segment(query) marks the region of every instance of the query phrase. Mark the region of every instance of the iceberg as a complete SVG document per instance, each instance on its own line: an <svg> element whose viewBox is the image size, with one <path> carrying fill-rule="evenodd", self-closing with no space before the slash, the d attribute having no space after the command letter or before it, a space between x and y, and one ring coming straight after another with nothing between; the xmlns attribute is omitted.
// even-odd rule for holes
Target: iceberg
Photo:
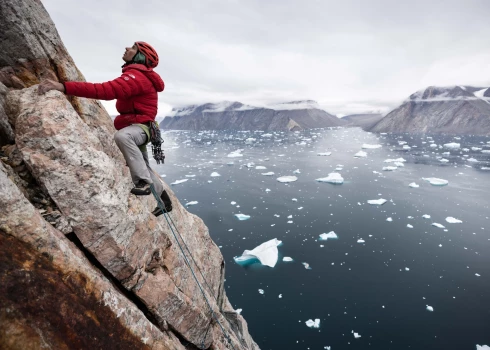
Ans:
<svg viewBox="0 0 490 350"><path fill-rule="evenodd" d="M362 239L358 239L357 242L358 243L364 243L366 242Z"/></svg>
<svg viewBox="0 0 490 350"><path fill-rule="evenodd" d="M264 294L264 290L262 289L258 289L258 291L260 294Z"/></svg>
<svg viewBox="0 0 490 350"><path fill-rule="evenodd" d="M459 149L460 147L460 143L449 143L442 145L446 148L451 149Z"/></svg>
<svg viewBox="0 0 490 350"><path fill-rule="evenodd" d="M380 148L383 146L379 144L363 144L361 148L364 149L375 149Z"/></svg>
<svg viewBox="0 0 490 350"><path fill-rule="evenodd" d="M447 217L446 220L449 223L462 223L462 221L453 217Z"/></svg>
<svg viewBox="0 0 490 350"><path fill-rule="evenodd" d="M383 167L382 170L385 171L393 171L397 169L397 167L395 166L386 166L388 167Z"/></svg>
<svg viewBox="0 0 490 350"><path fill-rule="evenodd" d="M412 188L417 188L420 186L414 182L413 182L408 185Z"/></svg>
<svg viewBox="0 0 490 350"><path fill-rule="evenodd" d="M287 262L291 262L294 260L290 257L283 257L282 261Z"/></svg>
<svg viewBox="0 0 490 350"><path fill-rule="evenodd" d="M299 169L295 169L297 170L293 171L293 174L300 174L301 173Z"/></svg>
<svg viewBox="0 0 490 350"><path fill-rule="evenodd" d="M403 158L398 158L396 159L387 159L383 161L387 163L396 162L401 162L403 163L407 161Z"/></svg>
<svg viewBox="0 0 490 350"><path fill-rule="evenodd" d="M355 157L367 157L367 153L363 151L361 151L357 152L354 156Z"/></svg>
<svg viewBox="0 0 490 350"><path fill-rule="evenodd" d="M352 330L351 334L352 332L355 339L356 337L356 339L361 337L361 335L359 333L355 332Z"/></svg>
<svg viewBox="0 0 490 350"><path fill-rule="evenodd" d="M175 185L183 183L189 180L187 179L184 179L180 180L176 180L176 181L171 183L171 185Z"/></svg>
<svg viewBox="0 0 490 350"><path fill-rule="evenodd" d="M239 149L239 150L234 151L228 154L227 157L231 158L238 157L243 157L243 154L240 153L244 150L243 149Z"/></svg>
<svg viewBox="0 0 490 350"><path fill-rule="evenodd" d="M264 166L256 166L255 169L258 170L266 170L266 167Z"/></svg>
<svg viewBox="0 0 490 350"><path fill-rule="evenodd" d="M273 176L274 174L274 172L265 172L267 173L262 173L262 175L267 176Z"/></svg>
<svg viewBox="0 0 490 350"><path fill-rule="evenodd" d="M249 215L241 214L235 214L234 216L238 218L241 221L250 219L250 216Z"/></svg>
<svg viewBox="0 0 490 350"><path fill-rule="evenodd" d="M317 153L318 156L330 156L331 154L331 152L325 152L321 153Z"/></svg>
<svg viewBox="0 0 490 350"><path fill-rule="evenodd" d="M389 216L386 220L386 221L391 222L394 220L390 217Z"/></svg>
<svg viewBox="0 0 490 350"><path fill-rule="evenodd" d="M321 240L325 240L325 241L329 239L338 239L338 238L337 234L333 231L328 232L330 233L323 233L319 235L320 239Z"/></svg>
<svg viewBox="0 0 490 350"><path fill-rule="evenodd" d="M433 226L444 229L446 227L441 224L437 223L436 223L432 223L432 227Z"/></svg>
<svg viewBox="0 0 490 350"><path fill-rule="evenodd" d="M190 206L198 204L198 201L192 201L185 204L186 208L188 206Z"/></svg>
<svg viewBox="0 0 490 350"><path fill-rule="evenodd" d="M380 198L381 199L373 200L368 200L367 202L368 204L377 205L382 205L386 203L387 201L387 200Z"/></svg>
<svg viewBox="0 0 490 350"><path fill-rule="evenodd" d="M478 345L477 343L476 348L476 350L490 350L490 346L486 345Z"/></svg>
<svg viewBox="0 0 490 350"><path fill-rule="evenodd" d="M428 181L431 185L438 186L443 186L448 185L448 181L443 179L437 178L422 178L423 180Z"/></svg>
<svg viewBox="0 0 490 350"><path fill-rule="evenodd" d="M305 322L307 327L312 328L319 328L320 326L320 319L315 319L314 321L310 319L309 320Z"/></svg>
<svg viewBox="0 0 490 350"><path fill-rule="evenodd" d="M308 263L304 262L301 263L304 265L305 269L311 269L310 265Z"/></svg>
<svg viewBox="0 0 490 350"><path fill-rule="evenodd" d="M278 178L277 177L277 181L282 182L280 183L285 183L297 181L298 178L295 176L283 176Z"/></svg>
<svg viewBox="0 0 490 350"><path fill-rule="evenodd" d="M321 182L325 182L333 184L342 184L344 181L340 173L329 173L327 177L321 178L316 179L316 181Z"/></svg>
<svg viewBox="0 0 490 350"><path fill-rule="evenodd" d="M429 219L432 217L430 215L426 214L425 214L421 216L425 219Z"/></svg>
<svg viewBox="0 0 490 350"><path fill-rule="evenodd" d="M265 265L270 267L274 267L277 262L278 258L278 251L277 246L283 243L275 238L263 243L252 250L245 250L240 257L234 257L235 262L240 263L246 263L250 261L255 259L259 260L262 265Z"/></svg>
<svg viewBox="0 0 490 350"><path fill-rule="evenodd" d="M413 228L413 226L411 224L407 224L407 228Z"/></svg>
<svg viewBox="0 0 490 350"><path fill-rule="evenodd" d="M433 307L428 305L426 305L426 310L432 312L434 311Z"/></svg>
<svg viewBox="0 0 490 350"><path fill-rule="evenodd" d="M215 172L211 173L210 177L211 176L212 177L218 177L222 175L218 174L220 173Z"/></svg>

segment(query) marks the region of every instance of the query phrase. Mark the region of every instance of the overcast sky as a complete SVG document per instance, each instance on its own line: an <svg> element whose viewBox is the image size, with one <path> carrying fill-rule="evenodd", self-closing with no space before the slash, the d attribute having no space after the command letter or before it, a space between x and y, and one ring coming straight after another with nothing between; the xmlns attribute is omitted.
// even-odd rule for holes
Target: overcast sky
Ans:
<svg viewBox="0 0 490 350"><path fill-rule="evenodd" d="M387 112L398 105L412 93L431 85L457 85L490 86L490 0L414 0L402 2L395 0L154 0L41 0L51 16L66 47L87 80L91 82L103 82L119 76L124 48L139 40L149 42L159 52L160 63L156 70L165 81L165 91L160 94L159 115L163 116L173 107L206 102L233 101L256 105L306 99L316 100L324 109L333 114L349 114L373 111ZM103 102L110 114L116 114L115 103Z"/></svg>

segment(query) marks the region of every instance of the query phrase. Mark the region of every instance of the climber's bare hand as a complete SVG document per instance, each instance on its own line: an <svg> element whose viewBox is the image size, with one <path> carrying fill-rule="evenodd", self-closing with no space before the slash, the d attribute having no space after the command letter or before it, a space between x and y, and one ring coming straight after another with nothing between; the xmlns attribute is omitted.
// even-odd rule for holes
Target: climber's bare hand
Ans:
<svg viewBox="0 0 490 350"><path fill-rule="evenodd" d="M38 94L42 95L49 91L53 90L57 90L61 92L65 91L64 85L60 83L47 79L46 79L39 84L38 89Z"/></svg>

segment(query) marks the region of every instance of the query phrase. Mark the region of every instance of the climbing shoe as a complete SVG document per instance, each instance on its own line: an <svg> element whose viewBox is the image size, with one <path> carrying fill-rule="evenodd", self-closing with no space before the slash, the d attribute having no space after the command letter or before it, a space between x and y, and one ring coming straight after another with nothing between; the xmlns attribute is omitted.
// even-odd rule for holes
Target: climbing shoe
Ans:
<svg viewBox="0 0 490 350"><path fill-rule="evenodd" d="M165 208L165 212L169 212L172 211L172 204L167 192L164 190L160 196L161 201L163 204ZM163 214L163 211L161 210L159 206L158 206L153 210L152 214L156 216Z"/></svg>
<svg viewBox="0 0 490 350"><path fill-rule="evenodd" d="M144 181L140 180L131 191L132 194L139 196L147 195L151 194L150 184L149 184Z"/></svg>
<svg viewBox="0 0 490 350"><path fill-rule="evenodd" d="M173 210L171 203L170 205L165 207L165 211L163 211L159 208L161 207L156 207L152 212L153 215L157 217L161 215L165 212L166 213L167 213Z"/></svg>

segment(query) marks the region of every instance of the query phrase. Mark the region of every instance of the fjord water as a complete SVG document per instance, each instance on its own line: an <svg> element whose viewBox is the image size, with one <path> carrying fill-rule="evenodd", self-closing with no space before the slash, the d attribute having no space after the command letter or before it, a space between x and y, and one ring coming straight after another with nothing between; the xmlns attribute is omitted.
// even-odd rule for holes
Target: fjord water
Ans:
<svg viewBox="0 0 490 350"><path fill-rule="evenodd" d="M242 309L251 334L261 349L371 349L475 349L477 344L490 346L490 213L489 209L490 155L481 151L490 150L490 138L416 135L376 135L357 129L321 129L292 133L222 132L164 132L166 164L153 167L170 183L184 179L189 180L171 187L183 204L198 201L187 209L202 218L209 228L211 237L221 249L226 263L226 292L235 309ZM236 265L233 258L273 238L281 240L278 262L273 269L256 263L245 266ZM337 169L345 181L340 185L316 182ZM382 167L394 165L383 161L398 158L406 160L404 166L392 171L383 171ZM368 156L361 158L354 157L363 144L382 144L381 148L364 150ZM422 179L431 177L449 180L448 186L434 186ZM319 235L333 231L339 236L336 240L319 241ZM275 180L281 176L297 176L296 182L282 183ZM320 328L308 328L305 321L320 319ZM438 147L451 142L461 143L459 150ZM388 200L384 205L370 205L366 201L381 198ZM233 214L250 214L250 219L240 222ZM232 158L226 156L239 149L243 156ZM446 217L458 218L463 223L448 223ZM284 256L293 258L294 262L282 262ZM442 224L446 229L435 227L433 223ZM408 187L413 181L421 187ZM331 156L318 156L326 152L331 152ZM261 175L273 171L273 176ZM304 262L312 269L305 269Z"/></svg>

